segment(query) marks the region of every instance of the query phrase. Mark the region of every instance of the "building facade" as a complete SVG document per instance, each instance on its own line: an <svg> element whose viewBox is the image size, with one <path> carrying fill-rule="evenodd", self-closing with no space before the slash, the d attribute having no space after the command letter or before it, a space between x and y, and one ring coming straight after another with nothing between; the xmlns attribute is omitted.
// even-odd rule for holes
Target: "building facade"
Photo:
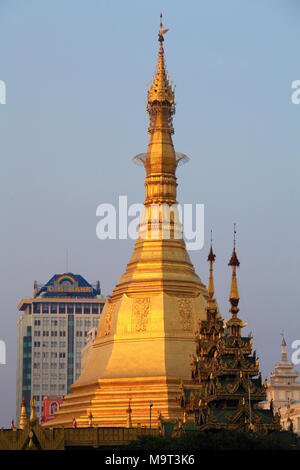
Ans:
<svg viewBox="0 0 300 470"><path fill-rule="evenodd" d="M300 401L293 401L291 403L280 408L280 412L282 429L292 431L297 434L300 435Z"/></svg>
<svg viewBox="0 0 300 470"><path fill-rule="evenodd" d="M283 337L282 341L281 360L274 367L274 371L270 374L270 378L267 384L268 402L272 402L275 410L279 410L282 429L287 430L293 430L295 433L300 434L300 384L297 380L299 373L294 370L294 364L288 361L285 339Z"/></svg>
<svg viewBox="0 0 300 470"><path fill-rule="evenodd" d="M19 423L20 404L24 396L28 415L31 396L35 398L37 418L41 418L44 397L51 396L63 396L70 392L70 386L81 374L81 351L86 343L88 331L92 328L96 328L106 299L101 294L99 280L95 286L88 283L81 275L68 273L54 275L45 285L38 285L35 281L33 297L21 299L17 309L23 313L18 322L17 368L16 419Z"/></svg>
<svg viewBox="0 0 300 470"><path fill-rule="evenodd" d="M282 341L281 360L274 367L274 371L270 373L270 378L267 384L268 401L273 401L273 408L278 409L290 404L293 402L300 401L300 382L295 381L300 374L294 370L294 364L288 361L285 339L283 337Z"/></svg>

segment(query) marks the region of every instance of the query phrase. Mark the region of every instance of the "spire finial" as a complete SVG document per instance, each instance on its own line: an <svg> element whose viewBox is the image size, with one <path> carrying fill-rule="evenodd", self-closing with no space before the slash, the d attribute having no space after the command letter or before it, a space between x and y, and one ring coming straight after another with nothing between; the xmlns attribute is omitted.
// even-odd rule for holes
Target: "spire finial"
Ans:
<svg viewBox="0 0 300 470"><path fill-rule="evenodd" d="M228 265L232 267L232 278L229 299L231 306L230 311L233 317L227 322L227 326L229 329L229 334L232 336L240 336L242 327L247 325L241 321L237 316L239 310L238 306L240 298L239 295L237 282L236 269L240 264L236 254L235 246L236 244L236 224L234 224L234 243L232 255Z"/></svg>
<svg viewBox="0 0 300 470"><path fill-rule="evenodd" d="M163 46L164 36L170 29L163 29L162 20L162 13L160 16L160 28L158 34L159 46L158 57L158 61L155 74L152 83L148 92L147 111L149 115L150 119L149 134L151 134L155 126L155 122L157 117L157 112L164 113L166 117L164 126L162 126L160 122L159 128L164 127L166 126L169 133L173 134L172 120L172 116L175 112L175 104L174 100L175 96L174 90L169 81L167 74L164 55L164 50Z"/></svg>
<svg viewBox="0 0 300 470"><path fill-rule="evenodd" d="M279 334L282 336L282 346L286 346L286 342L284 336L284 330L281 330L283 331Z"/></svg>
<svg viewBox="0 0 300 470"><path fill-rule="evenodd" d="M207 260L208 260L210 264L209 273L208 294L208 311L215 312L216 308L214 297L214 290L213 269L213 264L215 261L216 256L215 255L213 251L212 240L212 229L211 232L211 244L209 254Z"/></svg>
<svg viewBox="0 0 300 470"><path fill-rule="evenodd" d="M288 361L286 347L286 342L284 336L284 331L283 329L281 333L280 333L282 337L282 341L281 346L282 344L281 355L281 362L286 362Z"/></svg>
<svg viewBox="0 0 300 470"><path fill-rule="evenodd" d="M216 257L214 253L213 254L212 240L213 242L212 235L212 229L211 232L211 236L210 240L211 240L210 250L207 260L212 263L214 262Z"/></svg>
<svg viewBox="0 0 300 470"><path fill-rule="evenodd" d="M160 27L158 35L158 39L161 44L164 40L164 34L170 30L168 29L163 30L162 27L163 29L162 18L162 13L160 13Z"/></svg>
<svg viewBox="0 0 300 470"><path fill-rule="evenodd" d="M236 223L234 223L234 227L233 242L233 252L231 258L229 262L229 266L237 266L237 268L240 264L236 254Z"/></svg>
<svg viewBox="0 0 300 470"><path fill-rule="evenodd" d="M234 223L234 247L235 249L236 241L236 223Z"/></svg>
<svg viewBox="0 0 300 470"><path fill-rule="evenodd" d="M236 313L240 310L237 308L239 301L239 296L237 283L236 274L236 269L240 264L236 254L236 249L235 251L236 243L236 224L234 223L234 240L233 252L231 258L229 262L229 266L232 266L232 278L230 294L229 300L230 300L232 306L231 311L234 314L238 314Z"/></svg>

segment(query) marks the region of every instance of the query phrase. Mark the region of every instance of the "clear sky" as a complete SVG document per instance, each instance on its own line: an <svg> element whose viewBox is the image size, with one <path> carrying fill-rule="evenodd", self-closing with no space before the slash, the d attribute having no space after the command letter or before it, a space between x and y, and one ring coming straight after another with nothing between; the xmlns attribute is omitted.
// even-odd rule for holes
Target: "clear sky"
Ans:
<svg viewBox="0 0 300 470"><path fill-rule="evenodd" d="M232 251L233 222L237 223L237 251L241 264L238 274L241 299L240 317L249 324L246 333L252 330L263 376L267 376L280 356L280 332L284 328L289 355L291 342L300 338L299 282L299 192L300 106L291 103L291 82L300 78L300 5L298 0L216 0L165 1L44 0L0 0L0 80L6 81L7 103L0 106L0 194L1 216L0 246L0 338L7 343L7 365L0 365L0 426L7 426L15 412L16 335L17 306L22 296L32 296L34 280L45 283L52 275L66 271L66 249L70 249L70 271L84 275L89 281L100 279L103 293L109 294L124 270L133 249L133 241L101 241L96 238L96 207L102 202L117 203L119 195L128 195L129 203L144 201L144 169L132 164L131 157L147 148L146 84L151 79L156 65L159 12L164 12L164 25L170 29L164 43L169 74L176 84L175 149L190 156L190 162L178 170L178 200L183 203L203 203L205 207L205 249L191 252L191 258L200 277L206 284L208 275L207 258L210 228L214 232L216 296L223 316L228 318L230 269L227 265Z"/></svg>

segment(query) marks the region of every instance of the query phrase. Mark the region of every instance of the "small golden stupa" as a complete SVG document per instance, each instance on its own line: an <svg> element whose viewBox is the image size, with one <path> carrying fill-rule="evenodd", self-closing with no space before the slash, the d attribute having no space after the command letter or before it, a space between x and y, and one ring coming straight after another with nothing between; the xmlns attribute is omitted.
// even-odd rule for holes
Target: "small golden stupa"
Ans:
<svg viewBox="0 0 300 470"><path fill-rule="evenodd" d="M20 429L24 429L27 423L27 416L26 407L25 398L23 397L21 404L21 409L20 418L19 427Z"/></svg>
<svg viewBox="0 0 300 470"><path fill-rule="evenodd" d="M172 140L173 129L172 118L175 112L174 89L167 78L163 44L165 31L160 21L158 61L156 73L148 93L147 110L150 122L148 130L150 137L147 153L138 156L146 171L145 186L146 197L144 213L140 224L139 233L132 256L125 272L106 303L99 322L97 335L87 364L78 380L74 383L50 426L71 426L75 416L78 427L88 426L90 412L93 416L93 424L100 426L126 426L128 422L128 403L130 403L130 422L132 426L149 426L149 403L153 402L152 426L157 427L159 415L166 419L176 419L182 415L178 401L179 382L190 375L189 359L194 350L194 333L200 320L206 317L207 289L195 272L182 237L182 227L179 220L176 196L177 181L176 168L184 156L175 152ZM165 209L173 206L169 219Z"/></svg>

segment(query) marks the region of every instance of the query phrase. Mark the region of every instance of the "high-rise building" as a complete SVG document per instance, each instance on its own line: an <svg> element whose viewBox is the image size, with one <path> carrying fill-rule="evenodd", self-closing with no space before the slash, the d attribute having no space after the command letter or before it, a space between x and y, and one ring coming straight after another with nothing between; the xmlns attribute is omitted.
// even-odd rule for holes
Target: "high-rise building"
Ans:
<svg viewBox="0 0 300 470"><path fill-rule="evenodd" d="M35 281L33 295L29 298L23 298L17 308L24 313L18 320L17 373L16 416L18 424L22 398L25 398L28 414L30 407L30 399L34 396L36 403L36 413L39 418L42 414L44 396L65 396L70 390L71 385L81 374L81 350L85 346L88 332L91 328L96 327L106 300L101 294L99 281L94 285L88 283L81 275L69 273L63 274L55 274L45 285L39 285Z"/></svg>

